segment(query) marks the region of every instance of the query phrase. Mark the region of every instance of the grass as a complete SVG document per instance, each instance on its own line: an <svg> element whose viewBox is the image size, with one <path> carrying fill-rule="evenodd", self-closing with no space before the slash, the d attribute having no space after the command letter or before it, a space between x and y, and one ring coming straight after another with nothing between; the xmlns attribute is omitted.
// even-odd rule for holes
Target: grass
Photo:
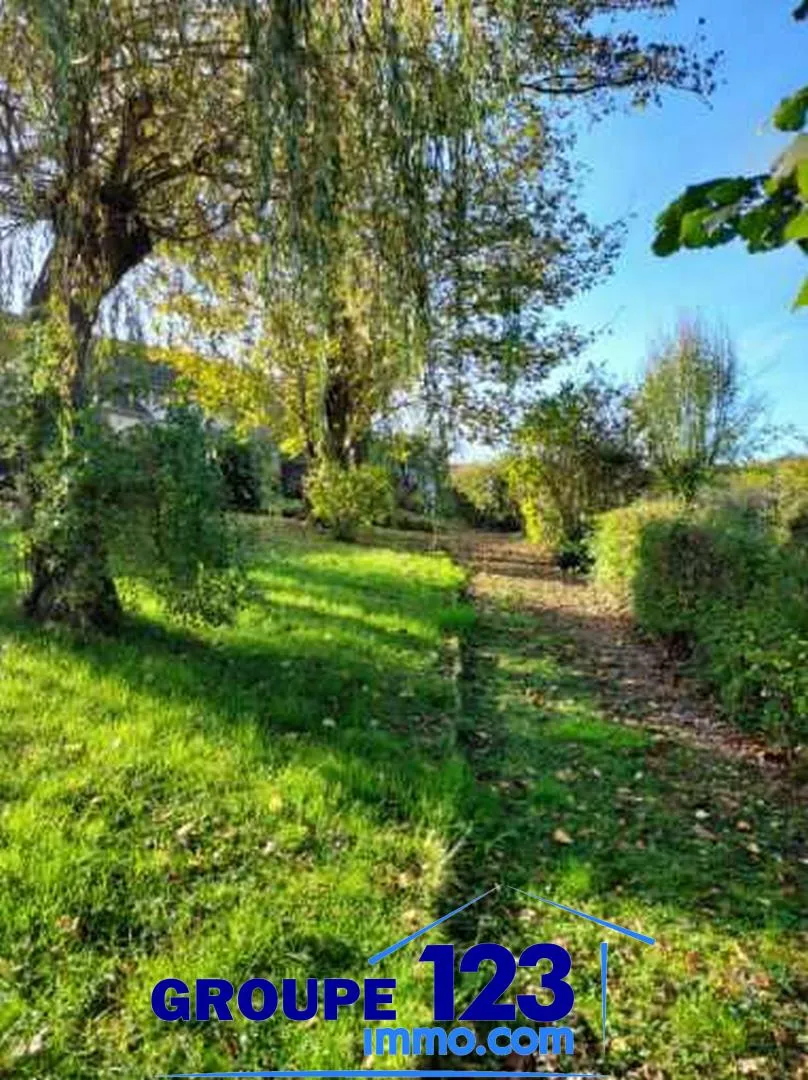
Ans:
<svg viewBox="0 0 808 1080"><path fill-rule="evenodd" d="M469 780L453 750L455 697L444 654L445 633L465 616L457 595L463 575L446 558L332 546L290 534L265 547L253 570L254 600L233 629L190 634L161 620L147 598L120 641L83 645L18 624L7 589L3 628L0 752L2 759L0 838L0 1068L21 1077L153 1076L180 1070L322 1065L355 1059L359 1022L168 1025L150 1012L150 990L157 978L215 976L241 981L258 973L292 977L366 976L366 958L406 927L426 923L447 877L446 858L459 791ZM407 984L414 975L408 962L386 966ZM417 989L413 1009L425 1007L424 991Z"/></svg>
<svg viewBox="0 0 808 1080"><path fill-rule="evenodd" d="M251 603L233 628L190 633L163 619L150 597L141 595L123 638L86 644L23 625L13 613L11 563L5 563L0 671L0 1076L69 1078L146 1077L181 1071L357 1067L362 1061L359 1009L337 1021L163 1024L150 1013L150 988L161 977L366 977L370 954L498 882L552 898L653 935L656 948L611 935L610 1051L601 1059L597 951L602 931L505 889L448 923L443 941L499 940L515 951L533 941L557 940L573 953L575 1064L648 1080L796 1076L803 1060L808 979L796 808L749 770L612 722L575 668L566 642L505 596L486 598L478 620L459 596L464 574L443 555L329 544L295 527L276 527L256 552ZM431 989L416 946L385 960L382 975L396 977L399 1024L427 1021ZM465 668L458 698L449 639L462 637ZM535 992L536 972L524 971L518 990ZM469 997L480 980L463 976L458 997ZM502 1067L479 1057L473 1067Z"/></svg>
<svg viewBox="0 0 808 1080"><path fill-rule="evenodd" d="M545 625L540 614L520 608L516 581L503 587L483 587L465 696L464 725L467 759L479 785L496 793L496 810L481 822L476 843L487 851L485 862L469 851L466 869L470 889L493 876L535 895L548 897L655 937L654 947L607 933L525 897L502 894L490 912L486 932L515 950L541 938L562 943L571 951L576 979L576 1065L649 1080L673 1078L798 1077L808 1069L808 950L805 840L808 832L804 795L766 779L755 766L687 745L683 741L616 722L587 679L576 671L573 639ZM610 940L609 1054L601 1057L597 945Z"/></svg>

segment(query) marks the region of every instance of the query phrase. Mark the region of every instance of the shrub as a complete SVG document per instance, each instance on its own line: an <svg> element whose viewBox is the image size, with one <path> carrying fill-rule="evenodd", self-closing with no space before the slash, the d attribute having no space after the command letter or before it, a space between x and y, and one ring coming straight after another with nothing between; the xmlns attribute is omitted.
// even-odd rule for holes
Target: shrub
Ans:
<svg viewBox="0 0 808 1080"><path fill-rule="evenodd" d="M116 439L108 435L106 454L96 456L115 477L106 489L104 526L116 569L131 577L144 579L154 586L171 612L186 620L219 623L231 620L243 596L244 582L238 533L224 512L222 476L200 412L196 409L183 406L172 408L161 424L134 427Z"/></svg>
<svg viewBox="0 0 808 1080"><path fill-rule="evenodd" d="M593 563L593 557L590 549L591 527L583 525L578 533L563 539L557 546L554 555L555 564L564 572L587 573L591 570Z"/></svg>
<svg viewBox="0 0 808 1080"><path fill-rule="evenodd" d="M670 499L640 500L628 506L612 510L602 514L597 518L590 546L594 562L594 578L597 584L625 602L631 602L633 581L638 570L640 547L644 529L650 522L675 518L682 513L682 504Z"/></svg>
<svg viewBox="0 0 808 1080"><path fill-rule="evenodd" d="M768 530L759 522L750 521L746 516L725 513L711 520L699 521L694 517L651 521L642 529L633 584L634 609L641 624L651 631L662 634L690 634L696 631L705 601L735 608L741 607L752 593L769 582L781 555Z"/></svg>
<svg viewBox="0 0 808 1080"><path fill-rule="evenodd" d="M776 474L779 499L780 523L788 540L803 545L808 544L808 458L793 458L779 463Z"/></svg>
<svg viewBox="0 0 808 1080"><path fill-rule="evenodd" d="M246 512L257 512L264 508L265 468L260 449L254 440L239 437L235 433L227 431L221 434L216 440L215 453L222 476L225 504L230 509Z"/></svg>
<svg viewBox="0 0 808 1080"><path fill-rule="evenodd" d="M518 508L511 494L506 462L461 465L454 467L451 473L452 489L454 494L457 512L463 520L475 527L506 531L517 531L520 525Z"/></svg>
<svg viewBox="0 0 808 1080"><path fill-rule="evenodd" d="M598 577L629 591L638 623L648 631L687 650L694 670L714 691L729 716L746 728L764 730L782 741L796 742L808 736L808 560L802 552L781 544L764 515L755 517L746 510L730 509L649 515L647 505L638 512L619 511L605 516L598 538ZM625 545L621 567L620 546Z"/></svg>
<svg viewBox="0 0 808 1080"><path fill-rule="evenodd" d="M322 461L307 475L306 492L313 518L332 530L338 539L347 540L354 539L358 528L363 525L387 524L394 510L393 487L388 473L382 466L366 465L345 469L334 463Z"/></svg>
<svg viewBox="0 0 808 1080"><path fill-rule="evenodd" d="M744 504L762 510L775 528L781 540L802 545L808 544L808 457L791 457L769 462L755 464L735 472L730 476L727 491L720 495L722 503Z"/></svg>

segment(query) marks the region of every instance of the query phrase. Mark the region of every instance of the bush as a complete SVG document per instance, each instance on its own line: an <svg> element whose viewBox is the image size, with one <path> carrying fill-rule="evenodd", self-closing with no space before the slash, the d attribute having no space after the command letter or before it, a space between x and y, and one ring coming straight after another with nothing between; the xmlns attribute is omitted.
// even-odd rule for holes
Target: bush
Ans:
<svg viewBox="0 0 808 1080"><path fill-rule="evenodd" d="M778 542L776 532L763 517L738 509L650 516L646 513L615 512L600 526L598 576L623 588L628 583L638 623L645 629L687 651L695 671L712 688L729 716L744 727L765 731L781 741L798 742L808 735L808 560L803 553ZM630 532L632 541L626 545L624 567L618 575L619 548ZM616 514L623 514L622 529L614 520Z"/></svg>
<svg viewBox="0 0 808 1080"><path fill-rule="evenodd" d="M594 561L594 578L596 583L626 603L630 603L632 599L632 588L639 564L640 546L644 530L650 522L675 518L682 513L681 503L668 499L638 501L628 506L606 512L598 517L590 544L590 548Z"/></svg>
<svg viewBox="0 0 808 1080"><path fill-rule="evenodd" d="M501 531L518 531L520 527L518 508L511 494L506 464L502 462L455 466L450 475L458 515L471 526Z"/></svg>
<svg viewBox="0 0 808 1080"><path fill-rule="evenodd" d="M777 472L778 505L780 517L780 526L784 531L786 539L802 545L808 545L808 458L794 458L778 463Z"/></svg>
<svg viewBox="0 0 808 1080"><path fill-rule="evenodd" d="M510 469L511 490L516 497L529 541L553 550L557 558L566 561L573 557L571 553L591 529L596 514L636 498L646 485L647 479L633 440L626 391L607 383L599 372L593 372L582 382L567 381L556 393L539 399L526 413L513 438L514 454Z"/></svg>
<svg viewBox="0 0 808 1080"><path fill-rule="evenodd" d="M264 508L264 468L258 447L253 440L241 438L231 432L224 432L217 438L215 448L216 456L223 480L225 505L230 509L245 512L257 512Z"/></svg>
<svg viewBox="0 0 808 1080"><path fill-rule="evenodd" d="M564 572L570 572L586 574L591 570L594 560L590 549L591 527L583 526L571 536L565 538L557 545L554 555L555 564Z"/></svg>
<svg viewBox="0 0 808 1080"><path fill-rule="evenodd" d="M780 560L780 553L763 523L752 521L745 516L725 512L714 519L705 521L685 518L649 522L642 531L633 583L634 607L641 624L655 633L695 633L704 601L737 608L742 606L755 589L767 585Z"/></svg>
<svg viewBox="0 0 808 1080"><path fill-rule="evenodd" d="M639 570L635 582L635 608L640 624L659 635L679 637L691 647L696 668L717 692L721 702L734 719L748 727L765 729L781 738L798 739L808 734L808 563L803 557L780 546L769 529L746 518L726 514L703 522L659 522L648 527L641 543Z"/></svg>
<svg viewBox="0 0 808 1080"><path fill-rule="evenodd" d="M196 409L183 406L170 409L163 423L135 427L117 437L106 435L106 453L94 457L105 462L106 473L115 473L107 487L106 538L117 572L141 579L154 586L172 613L186 620L218 623L230 621L243 598L244 581L238 532L224 512L223 479L201 415Z"/></svg>
<svg viewBox="0 0 808 1080"><path fill-rule="evenodd" d="M313 518L332 530L338 539L353 540L360 525L388 524L394 510L393 487L388 473L382 466L364 465L348 470L330 462L321 462L307 475L306 492Z"/></svg>
<svg viewBox="0 0 808 1080"><path fill-rule="evenodd" d="M792 457L770 462L751 465L732 474L729 479L728 490L723 496L723 502L742 503L762 509L782 540L800 545L808 544L808 457Z"/></svg>

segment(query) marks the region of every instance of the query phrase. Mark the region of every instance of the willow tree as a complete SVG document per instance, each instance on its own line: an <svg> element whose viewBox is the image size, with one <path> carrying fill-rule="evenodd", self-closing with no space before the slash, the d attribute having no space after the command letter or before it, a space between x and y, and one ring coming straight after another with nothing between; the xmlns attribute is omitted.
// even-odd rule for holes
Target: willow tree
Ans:
<svg viewBox="0 0 808 1080"><path fill-rule="evenodd" d="M353 237L327 266L327 289L308 287L300 277L275 270L271 281L260 277L264 247L259 237L223 236L183 258L184 269L192 275L192 289L185 274L178 282L171 268L157 268L150 282L150 294L173 319L179 317L185 330L181 336L202 342L202 349L150 350L186 378L196 398L209 411L241 427L266 427L283 453L304 456L311 465L323 461L347 470L364 462L373 425L410 401L419 372L413 315L394 304L381 260ZM175 261L182 258L182 252L173 251Z"/></svg>
<svg viewBox="0 0 808 1080"><path fill-rule="evenodd" d="M499 117L519 118L517 138L528 141L547 125L553 103L625 91L645 102L667 86L708 90L711 71L680 46L642 42L628 31L601 29L602 17L672 8L669 0L561 0L551 5L526 5L518 0L433 2L429 0L265 0L4 0L0 6L0 210L10 228L46 221L51 233L50 253L30 295L32 377L27 454L27 529L31 587L25 604L31 615L110 624L119 607L107 564L94 485L75 483L76 463L88 460L83 438L93 419L93 334L103 299L161 245L200 247L248 211L269 258L262 279L268 302L278 282L292 283L338 336L341 314L333 289L334 267L345 266L346 238L360 236L362 253L381 269L386 297L412 329L413 341L425 342L441 274L435 264L450 207L462 239L468 201ZM506 306L511 338L516 321Z"/></svg>
<svg viewBox="0 0 808 1080"><path fill-rule="evenodd" d="M551 367L581 350L586 336L556 319L560 306L608 272L618 248L619 229L595 227L580 210L568 128L559 122L572 102L586 101L594 112L610 107L613 89L627 90L636 103L646 104L667 84L708 91L711 65L699 66L679 47L641 44L629 33L595 35L588 27L594 16L666 8L670 4L620 3L555 4L552 11L524 12L518 4L401 7L332 8L327 19L297 19L293 94L274 76L263 84L263 114L271 120L268 131L292 130L292 141L263 151L265 183L283 173L290 181L288 201L269 204L261 228L266 244L234 243L230 236L191 253L194 276L216 296L215 302L184 293L180 307L206 335L259 307L266 335L244 362L267 372L276 396L266 420L311 456L323 453L347 464L363 443L359 431L394 398L413 404L414 376L421 376L415 404L440 426L468 436L500 435L513 413L514 390L542 379ZM226 402L238 373L226 362L205 371L206 393ZM369 286L377 302L347 304L346 278L358 283L353 301ZM261 300L256 303L255 259L267 253Z"/></svg>

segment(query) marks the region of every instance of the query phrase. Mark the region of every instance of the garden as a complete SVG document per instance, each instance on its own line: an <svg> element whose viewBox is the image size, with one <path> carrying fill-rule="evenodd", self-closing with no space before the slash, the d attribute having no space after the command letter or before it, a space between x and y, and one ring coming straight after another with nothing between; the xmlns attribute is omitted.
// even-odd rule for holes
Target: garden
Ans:
<svg viewBox="0 0 808 1080"><path fill-rule="evenodd" d="M794 312L766 310L782 341L793 342L808 300L791 271L808 251L808 89L784 85L766 136L778 155L756 174L698 180L688 158L652 213L610 215L584 188L587 131L619 132L620 116L650 125L688 101L725 107L722 48L702 14L667 0L560 0L552 5L395 2L8 0L0 18L0 1078L73 1080L175 1077L612 1077L630 1080L806 1080L808 1049L808 466L794 383L771 405L757 395L744 314L653 305L655 272L701 257L781 268ZM658 323L632 302L649 344L609 351L607 326L581 303L611 286L627 263L643 276ZM445 1029L449 1042L372 1038L394 988L396 1031ZM804 58L805 2L776 24L795 71ZM492 1040L517 1003L528 1024L502 1053ZM540 1021L567 1001L562 1029ZM749 45L733 16L734 45Z"/></svg>

